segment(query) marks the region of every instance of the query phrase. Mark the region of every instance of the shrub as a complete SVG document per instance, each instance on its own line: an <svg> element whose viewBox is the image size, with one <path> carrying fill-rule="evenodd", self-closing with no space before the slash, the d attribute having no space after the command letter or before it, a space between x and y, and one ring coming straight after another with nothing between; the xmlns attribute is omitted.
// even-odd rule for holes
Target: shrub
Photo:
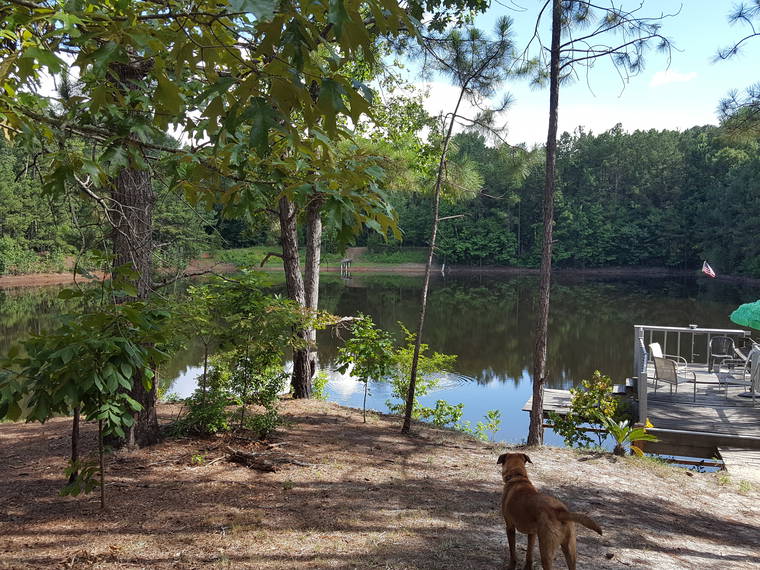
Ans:
<svg viewBox="0 0 760 570"><path fill-rule="evenodd" d="M483 421L478 421L473 428L470 421L466 421L456 425L455 428L459 430L474 436L483 441L493 440L497 431L499 430L501 423L501 412L498 410L489 410L486 414Z"/></svg>
<svg viewBox="0 0 760 570"><path fill-rule="evenodd" d="M615 421L621 421L618 399L612 395L612 380L599 371L595 371L591 379L582 380L581 387L569 389L572 395L570 410L564 417L554 412L550 412L546 415L552 421L554 431L563 438L566 446L571 447L591 447L595 445L600 447L606 436L600 416ZM589 427L594 430L596 441L589 436Z"/></svg>
<svg viewBox="0 0 760 570"><path fill-rule="evenodd" d="M312 381L312 398L319 400L326 400L327 398L326 387L328 383L329 379L328 373L324 370L318 370Z"/></svg>
<svg viewBox="0 0 760 570"><path fill-rule="evenodd" d="M211 435L222 432L230 431L229 414L225 408L235 401L226 390L214 387L203 391L199 388L195 390L192 396L186 400L188 412L170 426L169 431L172 435L178 436L187 435Z"/></svg>
<svg viewBox="0 0 760 570"><path fill-rule="evenodd" d="M434 408L419 406L418 398L427 394L439 384L443 374L452 368L458 356L435 352L431 355L427 354L429 347L423 343L420 348L413 403L412 418L417 419L428 419L434 415ZM395 350L394 365L390 378L392 386L392 397L402 400L399 404L388 400L386 404L391 412L403 415L405 411L412 361L414 352L416 335L401 325L406 335L406 345Z"/></svg>
<svg viewBox="0 0 760 570"><path fill-rule="evenodd" d="M363 419L366 424L366 401L369 389L369 380L382 380L391 370L394 360L393 342L388 331L377 328L370 317L360 314L358 319L352 323L351 328L352 337L339 349L337 362L339 371L344 373L353 365L352 374L364 383Z"/></svg>

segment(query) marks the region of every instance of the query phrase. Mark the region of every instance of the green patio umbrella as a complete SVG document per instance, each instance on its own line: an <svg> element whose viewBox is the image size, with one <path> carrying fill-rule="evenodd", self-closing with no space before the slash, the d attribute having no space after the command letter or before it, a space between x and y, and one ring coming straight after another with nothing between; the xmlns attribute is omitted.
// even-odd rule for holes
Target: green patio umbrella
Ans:
<svg viewBox="0 0 760 570"><path fill-rule="evenodd" d="M745 326L760 330L760 300L751 303L743 304L731 313L730 320L738 325Z"/></svg>

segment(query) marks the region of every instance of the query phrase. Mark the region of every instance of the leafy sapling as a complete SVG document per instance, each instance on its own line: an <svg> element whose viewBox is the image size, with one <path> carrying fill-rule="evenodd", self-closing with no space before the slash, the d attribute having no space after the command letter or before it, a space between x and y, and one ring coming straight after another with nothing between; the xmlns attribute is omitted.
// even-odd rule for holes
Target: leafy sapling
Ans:
<svg viewBox="0 0 760 570"><path fill-rule="evenodd" d="M370 380L380 380L384 378L391 372L394 362L394 351L393 342L389 333L377 327L368 315L359 314L358 319L351 324L351 336L338 351L337 370L344 374L350 369L352 374L364 383L363 414L363 420L366 424L366 404Z"/></svg>

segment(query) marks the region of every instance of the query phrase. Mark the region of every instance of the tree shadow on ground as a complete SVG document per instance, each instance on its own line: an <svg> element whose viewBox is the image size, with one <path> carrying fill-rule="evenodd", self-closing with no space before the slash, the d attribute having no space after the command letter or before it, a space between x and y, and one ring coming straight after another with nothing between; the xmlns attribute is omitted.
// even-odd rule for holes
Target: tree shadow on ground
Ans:
<svg viewBox="0 0 760 570"><path fill-rule="evenodd" d="M36 568L56 565L112 567L191 568L219 567L270 568L501 568L506 540L499 508L501 485L496 464L497 451L458 434L425 428L412 438L398 434L399 420L378 415L362 425L360 412L318 403L288 406L288 425L279 436L282 452L314 466L283 465L276 473L262 473L222 461L193 466L191 456L222 457L226 445L245 445L231 440L171 440L152 448L119 453L109 458L109 511L100 512L96 497L80 499L58 497L63 463L61 456L50 457L46 441L58 442L69 427L63 419L54 426L15 426L25 437L6 448L7 433L1 425L0 479L8 482L0 490L0 548L3 563L11 567ZM662 500L633 490L615 489L589 481L588 485L571 482L549 490L578 511L591 513L605 530L604 538L579 529L579 567L597 568L631 567L604 555L625 547L648 552L637 567L666 567L651 563L652 556L683 563L680 567L752 567L758 528L749 522L722 517L697 506ZM570 473L580 464L575 457L563 467ZM92 441L92 426L86 426L88 443ZM525 537L519 539L524 557ZM541 454L533 460L541 466Z"/></svg>

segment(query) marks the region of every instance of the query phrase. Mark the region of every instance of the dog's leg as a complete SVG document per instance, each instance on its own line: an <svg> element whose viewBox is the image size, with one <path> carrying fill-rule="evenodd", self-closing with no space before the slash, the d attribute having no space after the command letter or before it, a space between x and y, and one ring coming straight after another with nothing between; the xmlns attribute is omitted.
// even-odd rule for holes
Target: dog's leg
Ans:
<svg viewBox="0 0 760 570"><path fill-rule="evenodd" d="M576 537L575 526L573 523L569 523L569 527L565 540L561 545L562 550L569 570L576 570L576 560L577 556L576 549Z"/></svg>
<svg viewBox="0 0 760 570"><path fill-rule="evenodd" d="M516 555L516 532L515 527L510 527L508 524L506 528L508 541L509 551L509 560L507 568L510 570L515 570L517 562Z"/></svg>
<svg viewBox="0 0 760 570"><path fill-rule="evenodd" d="M556 544L551 529L549 529L539 535L538 540L542 566L543 570L552 570L553 566L553 562L556 552Z"/></svg>
<svg viewBox="0 0 760 570"><path fill-rule="evenodd" d="M533 565L533 554L536 538L536 534L528 534L527 539L527 550L526 555L525 570L531 570Z"/></svg>

